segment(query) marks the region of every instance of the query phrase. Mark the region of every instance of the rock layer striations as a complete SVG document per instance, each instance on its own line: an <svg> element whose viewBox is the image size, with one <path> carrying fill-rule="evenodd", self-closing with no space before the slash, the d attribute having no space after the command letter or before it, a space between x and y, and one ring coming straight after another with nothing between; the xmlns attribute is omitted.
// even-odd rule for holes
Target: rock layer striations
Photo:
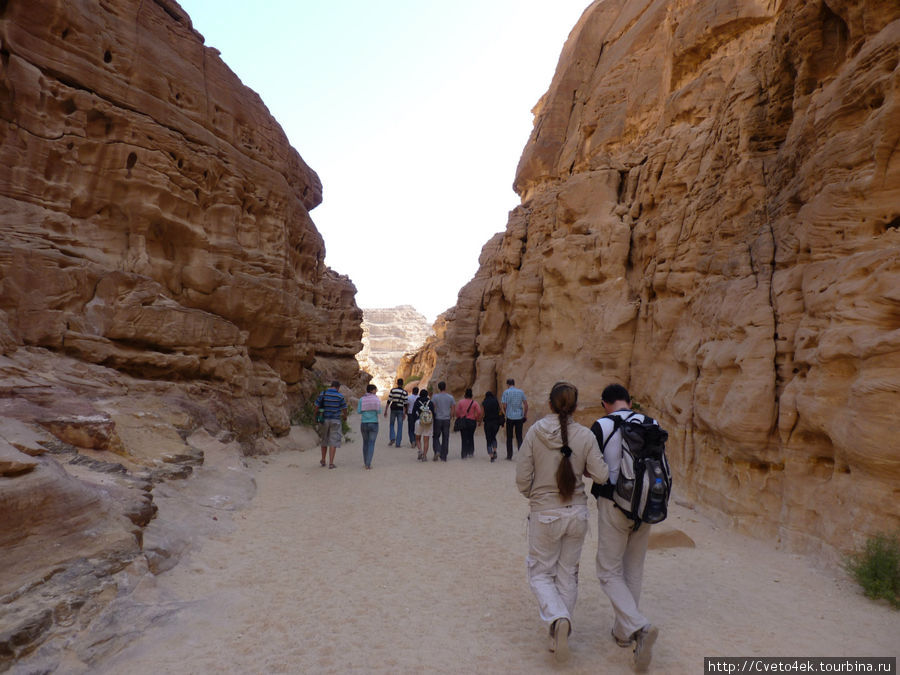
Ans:
<svg viewBox="0 0 900 675"><path fill-rule="evenodd" d="M308 214L321 200L320 180L295 151L258 96L244 85L191 26L190 19L174 0L113 0L97 3L39 0L0 1L0 547L4 563L0 576L0 671L27 654L37 659L35 669L49 673L59 662L62 644L74 649L83 665L118 644L116 634L136 616L108 620L85 651L68 641L47 639L85 626L115 598L125 598L142 572L168 569L192 540L189 522L215 521L225 502L238 501L230 484L240 466L235 456L276 449L290 430L290 417L319 381L335 377L352 386L362 381L354 355L360 350L361 318L351 281L324 266L324 243ZM212 494L182 518L155 518L160 500L177 492L170 482L190 477L196 466L213 475L220 464Z"/></svg>
<svg viewBox="0 0 900 675"><path fill-rule="evenodd" d="M613 380L627 384L643 407L669 427L678 492L761 537L776 539L792 550L833 552L853 545L872 531L900 526L899 499L900 320L900 5L890 2L715 0L691 3L638 0L593 2L570 34L549 90L536 105L533 131L519 163L514 185L523 202L511 214L506 230L484 245L479 270L449 314L442 340L408 366L417 369L440 353L435 372L457 391L469 383L482 392L513 376L539 403L556 379L568 378L580 386L585 421L597 415L601 388Z"/></svg>
<svg viewBox="0 0 900 675"><path fill-rule="evenodd" d="M6 342L44 347L141 377L222 382L240 395L283 396L285 386L299 385L316 363L347 378L355 376L361 317L350 281L324 266L324 244L307 212L321 201L320 180L295 151L258 96L243 85L212 48L206 47L177 2L120 1L99 6L47 1L3 3L0 18L3 69L0 84L0 217L4 229L0 250L0 308ZM286 417L268 421L283 432Z"/></svg>
<svg viewBox="0 0 900 675"><path fill-rule="evenodd" d="M432 332L426 318L408 304L392 308L363 309L363 349L357 356L361 369L372 375L372 383L378 387L379 393L385 395L395 386L398 367L405 354L419 349Z"/></svg>

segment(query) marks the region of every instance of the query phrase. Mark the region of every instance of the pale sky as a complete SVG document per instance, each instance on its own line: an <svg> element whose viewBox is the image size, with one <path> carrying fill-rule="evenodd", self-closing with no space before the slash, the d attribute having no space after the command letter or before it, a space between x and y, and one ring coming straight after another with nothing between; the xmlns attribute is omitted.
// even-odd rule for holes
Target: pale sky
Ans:
<svg viewBox="0 0 900 675"><path fill-rule="evenodd" d="M457 293L475 274L482 246L506 225L508 212L520 202L512 187L516 166L532 128L531 108L548 88L564 42L590 0L288 0L243 1L229 0L178 0L210 47L215 47L244 84L257 91L300 155L318 174L323 184L323 203L310 213L326 244L326 264L354 280L361 309L412 305L430 320L456 303Z"/></svg>

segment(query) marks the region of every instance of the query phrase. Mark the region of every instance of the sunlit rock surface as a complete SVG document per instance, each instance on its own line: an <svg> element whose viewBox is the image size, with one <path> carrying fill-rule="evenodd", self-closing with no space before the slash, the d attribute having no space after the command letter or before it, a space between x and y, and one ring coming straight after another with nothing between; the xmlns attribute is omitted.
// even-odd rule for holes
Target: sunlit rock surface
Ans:
<svg viewBox="0 0 900 675"><path fill-rule="evenodd" d="M227 487L244 456L274 450L294 433L289 420L320 380L337 377L350 387L362 381L354 355L360 350L361 319L352 282L324 265L325 246L308 213L323 196L319 179L296 152L257 94L245 87L196 31L180 6L172 0L88 2L14 0L0 3L0 551L0 670L22 655L37 655L40 668L54 668L50 636L83 627L146 571L159 572L174 564L192 536L189 524L214 519L219 502L163 519L167 526L153 525L161 492L181 479L191 484L199 466ZM132 616L95 633L97 650L113 649L122 625L141 625ZM238 503L253 492L245 484L223 488ZM90 664L91 649L77 657Z"/></svg>
<svg viewBox="0 0 900 675"><path fill-rule="evenodd" d="M397 372L402 358L406 353L418 350L432 333L432 329L425 317L408 304L393 308L363 309L363 349L356 357L362 370L372 375L372 384L377 385L380 395L385 395L396 384Z"/></svg>
<svg viewBox="0 0 900 675"><path fill-rule="evenodd" d="M625 382L641 405L669 429L678 492L743 529L798 551L831 553L856 545L870 533L900 527L900 443L900 182L900 4L889 2L707 0L697 3L607 0L589 6L565 45L551 87L535 107L534 129L520 160L514 184L523 202L512 212L505 232L485 244L478 271L448 314L444 336L413 359L415 369L430 361L456 392L469 383L480 393L514 377L538 406L557 379L568 379L580 386L583 421L597 417L601 387L612 381Z"/></svg>
<svg viewBox="0 0 900 675"><path fill-rule="evenodd" d="M4 234L0 247L0 307L4 312L4 342L45 347L142 377L220 381L240 394L280 399L283 387L301 384L320 358L345 379L354 377L361 333L353 283L324 266L324 244L308 213L322 199L319 179L294 150L257 95L245 87L200 36L176 2L119 1L101 6L56 2L3 3L0 117L0 217Z"/></svg>

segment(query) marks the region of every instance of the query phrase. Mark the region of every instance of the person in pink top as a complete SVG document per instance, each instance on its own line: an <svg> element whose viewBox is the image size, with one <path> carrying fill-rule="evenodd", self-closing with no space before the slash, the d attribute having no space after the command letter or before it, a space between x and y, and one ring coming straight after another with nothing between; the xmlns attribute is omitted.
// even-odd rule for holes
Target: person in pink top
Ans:
<svg viewBox="0 0 900 675"><path fill-rule="evenodd" d="M465 392L464 398L457 403L454 411L461 437L461 456L463 460L474 456L474 435L483 414L482 406L473 398L472 388L468 388Z"/></svg>

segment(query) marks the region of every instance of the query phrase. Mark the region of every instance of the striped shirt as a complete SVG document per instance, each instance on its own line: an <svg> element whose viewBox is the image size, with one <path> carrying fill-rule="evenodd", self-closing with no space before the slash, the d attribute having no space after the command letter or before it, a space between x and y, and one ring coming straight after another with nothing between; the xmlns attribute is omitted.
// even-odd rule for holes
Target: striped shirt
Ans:
<svg viewBox="0 0 900 675"><path fill-rule="evenodd" d="M391 410L403 410L405 409L408 397L406 390L400 387L396 387L391 390L388 398L388 402Z"/></svg>
<svg viewBox="0 0 900 675"><path fill-rule="evenodd" d="M347 408L347 404L345 398L337 389L329 388L322 392L316 400L316 406L321 411L324 418L329 419L338 419L342 417L343 410Z"/></svg>

